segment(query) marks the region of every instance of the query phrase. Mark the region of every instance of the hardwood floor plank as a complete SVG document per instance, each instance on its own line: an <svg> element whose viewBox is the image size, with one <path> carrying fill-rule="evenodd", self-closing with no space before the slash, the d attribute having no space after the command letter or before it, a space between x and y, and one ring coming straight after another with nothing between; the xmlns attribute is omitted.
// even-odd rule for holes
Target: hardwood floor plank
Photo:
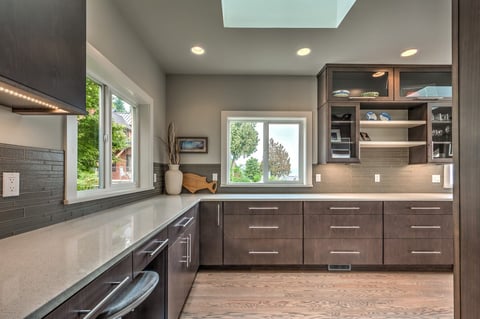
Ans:
<svg viewBox="0 0 480 319"><path fill-rule="evenodd" d="M453 319L453 275L449 273L373 272L282 271L210 271L199 271L180 319L228 319L241 318L264 319L324 319L329 318L362 319Z"/></svg>

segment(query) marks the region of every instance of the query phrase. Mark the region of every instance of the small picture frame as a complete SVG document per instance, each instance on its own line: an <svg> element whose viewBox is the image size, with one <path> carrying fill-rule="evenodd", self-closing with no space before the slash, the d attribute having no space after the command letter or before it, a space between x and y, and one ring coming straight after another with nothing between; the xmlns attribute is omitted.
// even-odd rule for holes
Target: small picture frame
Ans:
<svg viewBox="0 0 480 319"><path fill-rule="evenodd" d="M180 153L208 153L208 137L177 137L176 140L179 150Z"/></svg>
<svg viewBox="0 0 480 319"><path fill-rule="evenodd" d="M362 141L371 141L371 139L367 132L360 132L360 137Z"/></svg>
<svg viewBox="0 0 480 319"><path fill-rule="evenodd" d="M342 142L341 133L340 129L331 129L331 142Z"/></svg>

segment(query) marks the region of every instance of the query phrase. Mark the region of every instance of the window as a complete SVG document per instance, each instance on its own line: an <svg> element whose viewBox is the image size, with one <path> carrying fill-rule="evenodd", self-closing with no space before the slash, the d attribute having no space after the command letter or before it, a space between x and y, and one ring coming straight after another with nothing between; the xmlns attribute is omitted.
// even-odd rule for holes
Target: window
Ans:
<svg viewBox="0 0 480 319"><path fill-rule="evenodd" d="M91 46L87 44L87 62L88 76L86 82L86 107L88 114L83 116L66 116L66 179L65 204L107 197L153 189L153 153L152 149L153 141L152 99L123 73Z"/></svg>
<svg viewBox="0 0 480 319"><path fill-rule="evenodd" d="M306 146L311 144L311 113L305 112L222 112L222 186L311 186L311 148Z"/></svg>

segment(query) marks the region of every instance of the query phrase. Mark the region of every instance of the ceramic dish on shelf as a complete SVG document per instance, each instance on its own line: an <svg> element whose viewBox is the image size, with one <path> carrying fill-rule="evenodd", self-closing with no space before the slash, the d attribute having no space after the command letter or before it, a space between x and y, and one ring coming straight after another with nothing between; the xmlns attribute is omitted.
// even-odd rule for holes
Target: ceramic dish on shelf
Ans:
<svg viewBox="0 0 480 319"><path fill-rule="evenodd" d="M372 121L377 120L377 115L373 111L370 111L366 112L365 116L367 120Z"/></svg>
<svg viewBox="0 0 480 319"><path fill-rule="evenodd" d="M382 121L390 121L392 118L390 114L386 112L381 112L379 116L379 119Z"/></svg>
<svg viewBox="0 0 480 319"><path fill-rule="evenodd" d="M374 98L379 96L379 92L373 91L369 91L371 92L365 92L361 93L360 97L369 97Z"/></svg>
<svg viewBox="0 0 480 319"><path fill-rule="evenodd" d="M341 89L343 90L336 90L332 92L332 95L335 97L349 97L350 93L350 91L349 90L345 90Z"/></svg>

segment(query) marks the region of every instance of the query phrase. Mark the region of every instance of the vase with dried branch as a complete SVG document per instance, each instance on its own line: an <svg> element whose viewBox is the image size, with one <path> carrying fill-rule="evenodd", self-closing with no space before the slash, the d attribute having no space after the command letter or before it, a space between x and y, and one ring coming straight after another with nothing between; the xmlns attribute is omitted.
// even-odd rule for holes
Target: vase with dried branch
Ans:
<svg viewBox="0 0 480 319"><path fill-rule="evenodd" d="M175 126L173 122L171 122L168 127L167 141L166 143L169 160L169 169L165 173L165 185L166 193L172 195L177 195L181 193L182 187L183 177L183 173L179 169L180 158L178 145L177 144L176 137Z"/></svg>

